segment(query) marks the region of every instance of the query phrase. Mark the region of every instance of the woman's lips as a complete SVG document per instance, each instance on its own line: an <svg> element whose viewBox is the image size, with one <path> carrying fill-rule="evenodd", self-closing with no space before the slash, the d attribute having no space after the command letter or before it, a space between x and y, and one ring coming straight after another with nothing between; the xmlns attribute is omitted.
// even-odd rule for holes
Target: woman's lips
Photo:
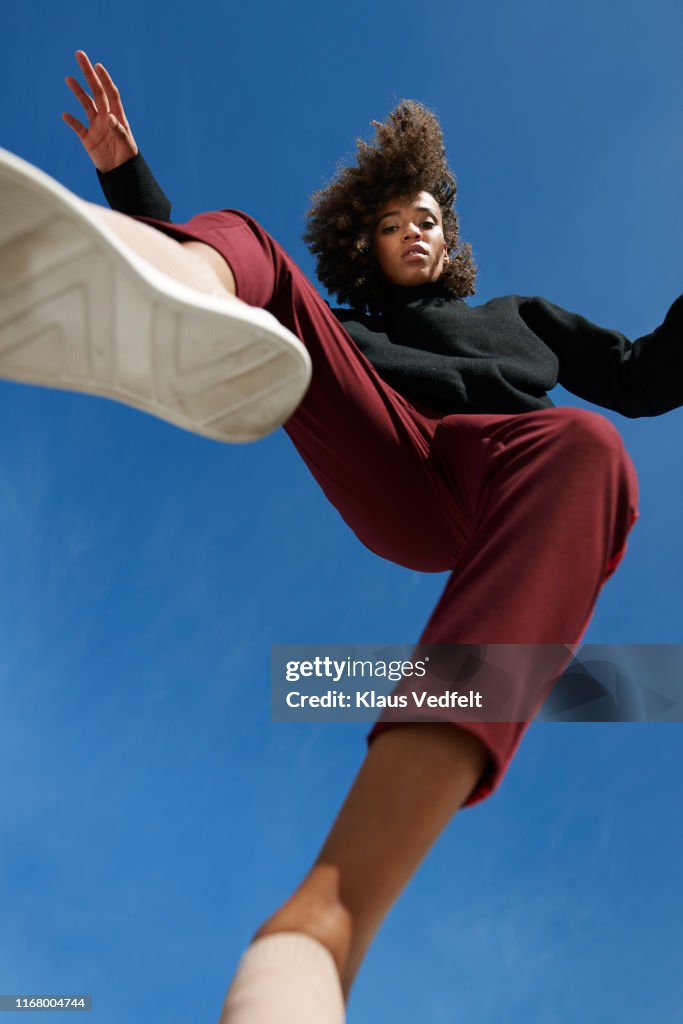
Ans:
<svg viewBox="0 0 683 1024"><path fill-rule="evenodd" d="M423 260L427 258L427 254L419 252L409 252L402 256L403 261L415 262Z"/></svg>

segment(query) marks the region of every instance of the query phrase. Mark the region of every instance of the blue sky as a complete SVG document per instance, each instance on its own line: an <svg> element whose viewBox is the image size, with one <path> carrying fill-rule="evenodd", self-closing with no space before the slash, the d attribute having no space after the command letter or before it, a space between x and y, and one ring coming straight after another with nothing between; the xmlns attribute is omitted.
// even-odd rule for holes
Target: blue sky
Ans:
<svg viewBox="0 0 683 1024"><path fill-rule="evenodd" d="M269 647L273 643L406 643L415 641L445 581L383 562L362 547L325 500L282 431L255 445L222 447L107 401L0 382L0 780L0 904L0 993L87 991L100 1024L216 1021L234 965L254 930L291 891L311 863L363 756L365 725L275 724L270 719ZM401 97L416 98L438 111L458 183L461 236L473 244L480 271L474 305L506 293L537 294L635 338L657 326L682 289L681 6L672 0L612 2L447 4L421 10L403 0L317 4L118 3L25 0L5 6L0 44L0 144L29 159L86 199L101 200L94 170L59 114L78 109L63 81L80 47L109 68L121 89L136 139L183 220L203 209L239 207L258 217L310 275L314 266L300 239L308 197ZM350 1022L521 1024L683 1022L674 951L680 944L682 827L678 724L543 724L532 726L501 788L490 800L455 817L386 921L356 983L349 1009ZM610 412L639 471L642 510L623 563L602 593L585 643L683 643L680 603L683 410L632 421ZM557 388L555 404L586 404Z"/></svg>

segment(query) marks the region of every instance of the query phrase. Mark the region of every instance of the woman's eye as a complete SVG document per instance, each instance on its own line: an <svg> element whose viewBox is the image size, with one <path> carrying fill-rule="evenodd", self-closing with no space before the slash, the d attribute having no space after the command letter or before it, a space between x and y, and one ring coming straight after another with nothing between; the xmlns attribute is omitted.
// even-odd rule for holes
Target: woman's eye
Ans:
<svg viewBox="0 0 683 1024"><path fill-rule="evenodd" d="M382 234L386 234L395 232L399 229L397 225L390 225L382 228ZM435 222L431 220L427 220L423 222L419 225L423 228L431 228L436 226Z"/></svg>

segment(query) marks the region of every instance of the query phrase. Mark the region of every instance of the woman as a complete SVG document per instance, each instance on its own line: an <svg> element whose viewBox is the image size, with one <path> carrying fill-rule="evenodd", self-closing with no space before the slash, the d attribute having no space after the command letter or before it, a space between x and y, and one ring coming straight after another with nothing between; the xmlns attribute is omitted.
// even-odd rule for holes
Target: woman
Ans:
<svg viewBox="0 0 683 1024"><path fill-rule="evenodd" d="M293 895L258 929L228 992L219 1024L337 1022L344 1019L344 1003L365 954L385 915L455 811L485 798L498 786L527 726L563 665L558 663L539 685L536 645L574 647L584 633L602 585L618 566L637 513L636 473L613 424L599 414L575 408L555 408L546 393L558 382L583 398L628 416L655 415L683 404L680 337L683 301L678 299L657 331L633 343L537 297L503 296L477 308L463 300L474 292L475 269L470 249L458 243L455 191L436 118L416 103L403 103L376 130L374 145L360 143L356 162L313 198L307 236L322 284L353 308L331 310L279 245L252 219L236 210L201 214L182 225L169 224L170 208L139 153L114 84L104 68L76 54L93 96L71 78L66 80L86 111L88 126L65 114L96 166L113 212L82 205L146 262L224 305L226 329L238 329L256 309L265 308L307 351L312 364L311 384L294 413L280 412L286 431L330 500L366 547L412 570L452 572L420 641L431 644L508 644L521 646L516 701L528 713L494 721L380 721L370 733L367 757L315 862Z"/></svg>

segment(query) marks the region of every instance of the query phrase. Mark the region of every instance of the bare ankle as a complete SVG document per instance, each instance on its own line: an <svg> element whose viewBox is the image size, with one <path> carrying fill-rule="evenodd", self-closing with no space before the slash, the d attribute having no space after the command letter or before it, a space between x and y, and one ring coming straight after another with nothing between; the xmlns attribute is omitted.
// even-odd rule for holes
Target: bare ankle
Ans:
<svg viewBox="0 0 683 1024"><path fill-rule="evenodd" d="M351 922L350 915L341 904L323 905L299 898L295 895L270 917L255 933L254 940L269 934L294 931L303 933L315 939L328 949L334 960L341 979L344 973L351 944Z"/></svg>
<svg viewBox="0 0 683 1024"><path fill-rule="evenodd" d="M236 283L231 268L223 257L210 245L194 240L186 240L181 243L184 249L192 253L202 264L205 269L209 269L216 283L219 293L236 296Z"/></svg>
<svg viewBox="0 0 683 1024"><path fill-rule="evenodd" d="M234 300L236 290L234 278L228 265L212 247L196 241L179 242L154 227L133 218L94 204L86 203L92 213L109 227L119 239L146 261L170 277L198 291Z"/></svg>

